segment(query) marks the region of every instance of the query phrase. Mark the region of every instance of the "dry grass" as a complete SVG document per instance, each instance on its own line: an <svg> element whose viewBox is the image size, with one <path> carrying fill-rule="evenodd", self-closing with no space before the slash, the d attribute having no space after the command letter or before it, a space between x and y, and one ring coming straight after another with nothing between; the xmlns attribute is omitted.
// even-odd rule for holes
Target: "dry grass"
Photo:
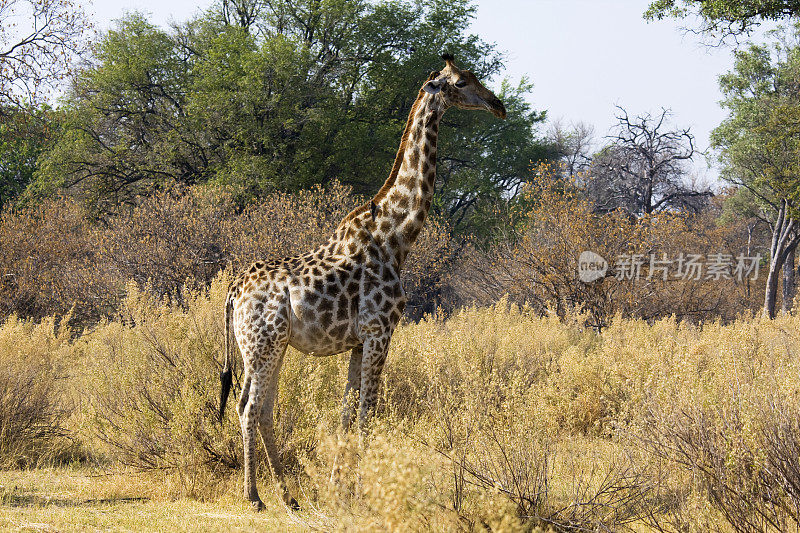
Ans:
<svg viewBox="0 0 800 533"><path fill-rule="evenodd" d="M465 308L446 319L431 318L399 327L393 340L377 414L367 448L337 436L338 407L346 373L347 355L318 359L289 350L281 377L277 431L292 490L304 509L292 518L300 528L376 531L528 530L532 528L691 531L791 530L797 526L800 389L800 317L784 316L771 321L743 317L729 324L688 325L669 319L654 322L617 318L599 335L579 316L545 316L503 301L489 308ZM58 336L51 321L38 326L12 319L0 328L0 361L14 360L46 375L35 363L43 357L65 377L52 383L58 407L76 407L59 425L81 446L85 459L105 471L129 467L149 472L142 484L131 473L119 477L120 495L150 498L154 501L83 505L77 502L102 496L73 497L65 510L53 505L17 505L20 491L6 490L1 520L41 522L58 529L70 518L88 527L117 528L97 516L123 516L129 529L170 529L193 516L209 516L208 529L221 527L214 516L232 514L242 527L256 527L239 498L241 444L237 420L231 410L223 425L214 422L222 335L221 312L226 279L216 279L207 291L187 291L181 307L163 302L131 286L119 319L105 322L74 340ZM29 491L56 494L84 475L80 469L61 472L46 489L38 471L3 474L38 480ZM290 520L271 490L266 468L260 486L270 508L264 520ZM336 454L344 460L341 482L333 487L328 481Z"/></svg>
<svg viewBox="0 0 800 533"><path fill-rule="evenodd" d="M40 462L63 457L75 449L68 437L64 423L71 405L63 380L65 376L64 366L70 349L68 336L64 328L59 333L52 318L36 324L20 320L13 316L8 319L0 330L0 467L34 466Z"/></svg>
<svg viewBox="0 0 800 533"><path fill-rule="evenodd" d="M8 531L129 531L146 532L175 531L200 532L257 531L302 531L307 529L298 521L288 520L284 508L276 504L271 506L262 514L254 515L247 504L230 494L219 498L212 503L173 496L169 489L170 479L162 475L130 472L109 474L79 467L0 472L0 529Z"/></svg>

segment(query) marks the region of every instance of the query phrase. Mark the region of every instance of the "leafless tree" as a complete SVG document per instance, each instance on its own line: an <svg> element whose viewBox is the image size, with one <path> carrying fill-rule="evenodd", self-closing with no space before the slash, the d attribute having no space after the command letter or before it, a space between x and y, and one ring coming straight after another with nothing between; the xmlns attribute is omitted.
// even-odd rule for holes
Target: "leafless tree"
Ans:
<svg viewBox="0 0 800 533"><path fill-rule="evenodd" d="M657 115L646 113L632 118L624 108L618 106L617 123L608 137L610 144L594 156L588 190L598 210L606 212L624 208L634 215L648 214L665 210L680 209L700 210L712 194L710 190L696 190L686 180L687 170L686 165L697 153L694 137L688 129L670 129L668 122L671 112L665 108Z"/></svg>
<svg viewBox="0 0 800 533"><path fill-rule="evenodd" d="M45 89L53 87L69 73L71 63L74 57L82 52L85 44L84 38L90 26L81 8L69 0L0 0L0 80L0 105L35 103L41 98Z"/></svg>
<svg viewBox="0 0 800 533"><path fill-rule="evenodd" d="M594 126L581 122L571 123L567 127L559 119L552 123L547 133L547 140L553 147L556 159L562 162L566 174L575 178L580 172L588 169L591 162L591 154L594 141Z"/></svg>

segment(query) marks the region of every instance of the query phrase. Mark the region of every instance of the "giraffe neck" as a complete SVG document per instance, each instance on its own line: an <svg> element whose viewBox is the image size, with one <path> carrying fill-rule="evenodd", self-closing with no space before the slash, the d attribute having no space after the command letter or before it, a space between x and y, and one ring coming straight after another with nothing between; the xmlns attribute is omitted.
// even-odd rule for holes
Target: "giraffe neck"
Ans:
<svg viewBox="0 0 800 533"><path fill-rule="evenodd" d="M384 247L400 268L417 237L430 209L434 190L437 144L439 123L445 110L440 97L421 90L411 110L391 174L381 189L372 200L375 223L373 235L378 243Z"/></svg>

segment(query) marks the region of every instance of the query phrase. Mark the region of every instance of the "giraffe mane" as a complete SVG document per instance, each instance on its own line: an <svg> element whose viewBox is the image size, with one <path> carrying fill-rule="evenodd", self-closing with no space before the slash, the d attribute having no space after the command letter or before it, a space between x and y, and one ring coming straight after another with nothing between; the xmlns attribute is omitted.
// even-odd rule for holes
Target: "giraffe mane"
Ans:
<svg viewBox="0 0 800 533"><path fill-rule="evenodd" d="M356 208L343 219L340 225L354 218L360 214L365 212L373 202L376 206L380 201L387 196L389 191L395 183L398 173L403 161L408 139L410 135L414 117L422 99L426 93L421 88L410 110L398 150L389 176L383 185L374 197L368 202ZM439 74L439 70L430 74L426 82L436 78Z"/></svg>

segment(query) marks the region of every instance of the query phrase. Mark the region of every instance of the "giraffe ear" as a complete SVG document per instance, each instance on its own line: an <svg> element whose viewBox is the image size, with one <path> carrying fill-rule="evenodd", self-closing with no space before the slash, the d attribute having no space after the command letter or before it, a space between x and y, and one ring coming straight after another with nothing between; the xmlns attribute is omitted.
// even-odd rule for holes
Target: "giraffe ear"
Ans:
<svg viewBox="0 0 800 533"><path fill-rule="evenodd" d="M429 81L424 84L423 89L426 92L430 94L435 94L439 93L444 82L443 80L438 80L434 79Z"/></svg>

